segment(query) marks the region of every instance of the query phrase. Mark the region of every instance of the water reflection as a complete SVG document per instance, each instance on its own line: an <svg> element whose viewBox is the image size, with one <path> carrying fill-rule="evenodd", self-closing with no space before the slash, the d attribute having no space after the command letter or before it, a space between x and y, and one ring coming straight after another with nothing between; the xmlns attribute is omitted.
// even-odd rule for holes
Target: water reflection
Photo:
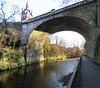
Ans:
<svg viewBox="0 0 100 88"><path fill-rule="evenodd" d="M78 61L76 60L69 60L71 61L67 61L53 62L43 62L39 64L36 64L28 66L24 66L24 67L11 70L2 72L0 74L0 88L67 88L61 85L63 84L60 82L59 83L60 78L66 75L67 75L72 72L76 65L77 65Z"/></svg>

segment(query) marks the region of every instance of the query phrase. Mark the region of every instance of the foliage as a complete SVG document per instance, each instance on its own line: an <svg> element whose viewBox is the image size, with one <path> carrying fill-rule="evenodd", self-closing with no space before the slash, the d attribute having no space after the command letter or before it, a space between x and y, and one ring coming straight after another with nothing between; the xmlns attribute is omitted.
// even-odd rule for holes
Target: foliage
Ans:
<svg viewBox="0 0 100 88"><path fill-rule="evenodd" d="M45 59L48 60L52 60L50 61L59 60L63 60L67 58L66 55L59 55L61 56L57 55L59 56L49 56Z"/></svg>
<svg viewBox="0 0 100 88"><path fill-rule="evenodd" d="M21 38L22 39L21 35L21 31L13 29L11 26L11 24L9 28L8 27L8 21L12 21L13 20L14 22L14 15L19 14L20 14L20 13L19 9L17 5L13 5L12 7L13 7L10 12L6 10L6 4L7 4L5 0L0 0L0 23L1 21L0 26L0 70L2 70L14 68L27 64L25 62L24 54L23 56L23 51L21 52L17 51L20 49ZM15 22L14 26L16 24Z"/></svg>
<svg viewBox="0 0 100 88"><path fill-rule="evenodd" d="M46 58L48 54L50 49L50 44L45 41L43 48L44 48L44 55Z"/></svg>
<svg viewBox="0 0 100 88"><path fill-rule="evenodd" d="M14 68L19 67L26 64L25 61L24 57L23 52L19 52L17 51L11 50L8 48L4 48L0 49L0 70L10 69Z"/></svg>
<svg viewBox="0 0 100 88"><path fill-rule="evenodd" d="M0 44L0 70L12 69L13 68L19 67L26 64L25 59L23 53L23 51L20 47L22 37L21 36L21 31L15 29L7 28L6 32L1 36L0 37L0 41L1 39ZM1 32L3 30L1 29L0 29Z"/></svg>
<svg viewBox="0 0 100 88"><path fill-rule="evenodd" d="M83 54L82 50L78 47L70 47L68 48L67 49L67 57L70 58L74 58L79 57Z"/></svg>
<svg viewBox="0 0 100 88"><path fill-rule="evenodd" d="M82 55L82 51L79 47L75 47L74 45L74 47L70 47L66 48L62 46L58 46L57 44L50 44L46 42L44 44L44 56L46 60L61 60L69 58L73 58L80 57Z"/></svg>
<svg viewBox="0 0 100 88"><path fill-rule="evenodd" d="M21 45L21 40L23 37L22 36L22 32L19 30L8 28L7 28L6 32L1 36L0 37L0 41L1 39L0 43L0 47L10 47L14 49L20 47ZM1 32L3 30L1 29L0 29Z"/></svg>
<svg viewBox="0 0 100 88"><path fill-rule="evenodd" d="M13 48L14 48L20 43L22 42L20 42L23 37L21 36L22 32L19 30L10 29L10 33L11 33L9 36L9 46L10 46L12 42L13 44Z"/></svg>
<svg viewBox="0 0 100 88"><path fill-rule="evenodd" d="M58 46L59 45L54 44L50 44L46 42L45 42L43 47L44 49L44 56L46 59L47 60L52 60L65 59L66 58L66 54L65 56L64 54L63 50L62 52L63 48Z"/></svg>
<svg viewBox="0 0 100 88"><path fill-rule="evenodd" d="M29 49L31 48L35 40L35 36L33 36L29 39L30 41L29 40L27 47L28 45Z"/></svg>

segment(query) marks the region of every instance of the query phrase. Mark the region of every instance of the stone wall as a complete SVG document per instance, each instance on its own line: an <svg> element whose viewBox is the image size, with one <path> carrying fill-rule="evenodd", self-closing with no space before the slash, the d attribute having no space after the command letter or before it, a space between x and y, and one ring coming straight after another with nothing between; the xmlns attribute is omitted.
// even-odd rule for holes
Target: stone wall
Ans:
<svg viewBox="0 0 100 88"><path fill-rule="evenodd" d="M27 49L27 63L31 63L43 61L44 60L44 56L43 53L44 55L44 51L43 47L44 43L48 37L49 36L51 35L48 33L43 32L34 30L31 35L28 42Z"/></svg>

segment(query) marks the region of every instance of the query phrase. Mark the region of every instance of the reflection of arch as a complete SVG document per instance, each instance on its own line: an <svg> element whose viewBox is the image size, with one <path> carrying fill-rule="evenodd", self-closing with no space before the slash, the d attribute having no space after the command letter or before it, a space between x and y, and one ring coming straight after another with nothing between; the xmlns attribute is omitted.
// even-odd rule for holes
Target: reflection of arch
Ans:
<svg viewBox="0 0 100 88"><path fill-rule="evenodd" d="M88 23L81 19L76 17L71 17L67 16L65 17L60 17L49 20L42 23L37 27L36 26L35 30L37 30L50 33L52 34L56 32L68 30L75 31L83 35L88 42L91 38L91 33L92 33L90 25ZM30 30L33 31L34 29Z"/></svg>

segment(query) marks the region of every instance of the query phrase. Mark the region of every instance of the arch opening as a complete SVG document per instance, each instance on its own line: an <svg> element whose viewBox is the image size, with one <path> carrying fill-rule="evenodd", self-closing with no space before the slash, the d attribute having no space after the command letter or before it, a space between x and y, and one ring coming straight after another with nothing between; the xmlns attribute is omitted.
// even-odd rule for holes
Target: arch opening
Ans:
<svg viewBox="0 0 100 88"><path fill-rule="evenodd" d="M86 39L80 33L74 31L60 31L60 32L57 32L49 36L49 39L50 39L50 44L55 44L57 42L58 46L61 41L63 42L66 43L64 44L65 46L64 46L66 49L67 47L72 47L75 46L75 47L85 48L82 46L83 42L85 44L86 43ZM65 44L66 44L66 45ZM63 45L62 45L63 46Z"/></svg>
<svg viewBox="0 0 100 88"><path fill-rule="evenodd" d="M33 34L31 33L30 37L32 36L32 35L36 37L35 40L37 40L35 44L31 46L34 48L34 52L28 55L28 60L29 58L31 59L27 61L32 61L31 58L33 58L33 61L36 60L40 60L40 57L42 61L44 58L43 53L44 53L43 49L43 45L45 41L46 38L52 34L57 32L64 31L73 31L77 32L83 36L86 40L86 44L87 43L90 41L92 33L90 25L83 20L75 17L58 17L60 18L55 18L47 21L39 25L37 28L33 29ZM33 51L31 51L32 49L32 47L30 51L29 49L29 53ZM44 41L40 42L40 39ZM29 38L29 40L31 40L33 39ZM29 43L31 41L28 41L28 42ZM32 38L34 38L33 36ZM34 41L34 39L32 40ZM37 58L38 56L38 59Z"/></svg>
<svg viewBox="0 0 100 88"><path fill-rule="evenodd" d="M52 34L60 31L64 31L68 30L71 31L75 31L79 33L84 36L87 41L89 41L91 38L92 30L91 32L91 27L88 23L81 19L76 17L71 17L68 16L64 17L60 17L49 20L45 22L44 22L38 26L35 30L46 32Z"/></svg>
<svg viewBox="0 0 100 88"><path fill-rule="evenodd" d="M49 44L50 50L49 48L48 53L45 54L47 55L45 55L48 60L51 60L52 58L56 58L57 60L62 59L74 58L78 58L83 55L86 55L85 46L86 41L84 37L80 34L76 32L72 31L60 31L62 32L57 32L49 36L50 42L49 41L50 46ZM47 42L48 44L48 41Z"/></svg>

